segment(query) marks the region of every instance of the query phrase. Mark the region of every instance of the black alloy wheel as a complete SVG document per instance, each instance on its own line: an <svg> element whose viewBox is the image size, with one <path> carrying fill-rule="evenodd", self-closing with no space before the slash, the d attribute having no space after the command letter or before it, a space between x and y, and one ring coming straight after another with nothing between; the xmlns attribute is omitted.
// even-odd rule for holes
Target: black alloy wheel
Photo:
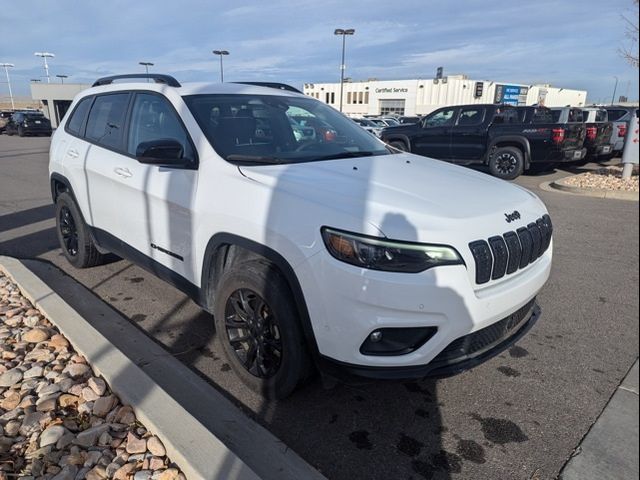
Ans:
<svg viewBox="0 0 640 480"><path fill-rule="evenodd" d="M512 153L508 152L502 152L496 159L496 169L503 175L510 175L516 170L518 161L516 157Z"/></svg>
<svg viewBox="0 0 640 480"><path fill-rule="evenodd" d="M75 257L78 253L78 233L75 221L68 207L65 206L61 208L59 215L59 223L60 233L62 237L64 246L67 252L70 256Z"/></svg>
<svg viewBox="0 0 640 480"><path fill-rule="evenodd" d="M227 300L225 307L225 326L228 340L236 356L245 369L253 376L265 379L272 377L278 372L282 361L283 349L279 325L273 311L262 297L252 290L244 288L233 291Z"/></svg>

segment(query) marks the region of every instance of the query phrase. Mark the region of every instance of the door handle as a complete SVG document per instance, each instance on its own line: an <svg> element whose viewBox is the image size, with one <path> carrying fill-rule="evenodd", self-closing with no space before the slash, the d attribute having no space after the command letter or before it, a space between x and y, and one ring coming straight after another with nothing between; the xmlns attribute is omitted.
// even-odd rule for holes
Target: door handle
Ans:
<svg viewBox="0 0 640 480"><path fill-rule="evenodd" d="M77 158L79 157L79 153L77 150L73 149L69 149L67 152L67 156L71 157L72 158Z"/></svg>
<svg viewBox="0 0 640 480"><path fill-rule="evenodd" d="M119 176L123 177L124 178L128 178L132 176L132 175L131 171L127 168L118 167L114 169L114 173L115 173Z"/></svg>

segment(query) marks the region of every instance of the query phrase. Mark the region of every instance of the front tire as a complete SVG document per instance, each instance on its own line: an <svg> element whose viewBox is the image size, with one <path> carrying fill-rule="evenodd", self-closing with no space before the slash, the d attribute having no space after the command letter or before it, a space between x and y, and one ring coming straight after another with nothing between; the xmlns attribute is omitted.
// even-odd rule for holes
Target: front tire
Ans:
<svg viewBox="0 0 640 480"><path fill-rule="evenodd" d="M95 266L101 264L104 260L104 256L98 250L89 232L89 228L85 223L79 210L72 196L68 192L63 192L56 198L56 232L63 254L72 265L77 268L86 268Z"/></svg>
<svg viewBox="0 0 640 480"><path fill-rule="evenodd" d="M292 294L286 282L278 270L271 264L260 261L250 261L236 264L223 273L217 286L214 301L214 318L217 336L227 359L235 373L249 388L269 399L281 399L289 395L309 374L310 362Z"/></svg>
<svg viewBox="0 0 640 480"><path fill-rule="evenodd" d="M505 180L513 180L522 174L524 170L524 157L522 151L515 147L498 147L491 156L489 163L489 168L492 175Z"/></svg>

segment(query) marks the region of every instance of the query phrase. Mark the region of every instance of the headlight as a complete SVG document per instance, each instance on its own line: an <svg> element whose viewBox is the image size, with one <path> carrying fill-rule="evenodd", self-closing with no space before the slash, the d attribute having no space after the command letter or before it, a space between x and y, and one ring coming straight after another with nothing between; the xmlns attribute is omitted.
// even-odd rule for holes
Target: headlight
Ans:
<svg viewBox="0 0 640 480"><path fill-rule="evenodd" d="M463 264L462 258L454 248L448 246L411 243L364 236L323 227L321 232L326 246L331 255L337 259L359 267L383 271L417 273L436 266Z"/></svg>

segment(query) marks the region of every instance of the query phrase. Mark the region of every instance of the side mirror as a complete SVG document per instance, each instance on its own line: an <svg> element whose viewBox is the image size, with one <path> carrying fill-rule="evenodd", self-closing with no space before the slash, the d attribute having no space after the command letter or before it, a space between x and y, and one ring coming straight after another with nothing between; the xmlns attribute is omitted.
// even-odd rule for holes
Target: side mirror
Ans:
<svg viewBox="0 0 640 480"><path fill-rule="evenodd" d="M144 164L167 165L181 165L185 163L184 154L184 150L182 144L176 140L172 139L160 139L151 141L141 142L136 149L136 156L139 162Z"/></svg>

